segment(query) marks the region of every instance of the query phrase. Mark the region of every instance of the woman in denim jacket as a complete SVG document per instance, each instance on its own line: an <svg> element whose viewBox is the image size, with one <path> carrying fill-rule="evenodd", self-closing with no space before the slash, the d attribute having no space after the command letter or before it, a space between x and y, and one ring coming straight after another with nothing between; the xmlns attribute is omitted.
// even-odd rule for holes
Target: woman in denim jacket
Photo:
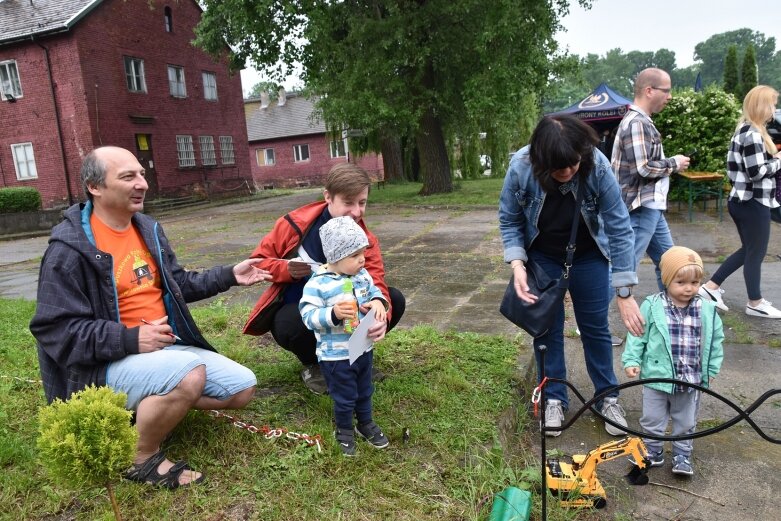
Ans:
<svg viewBox="0 0 781 521"><path fill-rule="evenodd" d="M576 203L575 199L580 181L586 183L573 263L570 272L569 290L584 349L585 362L597 396L617 385L608 322L608 310L611 297L611 281L616 293L618 307L625 325L635 335L643 334L644 320L631 294L631 287L637 284L634 260L634 239L626 207L621 198L620 190L607 158L595 148L599 138L590 127L573 116L543 117L533 133L529 145L517 152L511 160L500 197L499 226L504 248L504 260L512 266L517 296L530 304L538 297L529 292L524 263L531 258L550 276L558 279L562 274ZM547 377L566 378L563 338L564 306L562 302L550 331L534 340L539 380L541 375L539 345L547 346L544 373ZM566 385L550 382L545 388L547 427L560 427L568 402ZM611 391L597 406L604 416L621 425L626 425L623 411L617 402L618 391ZM606 431L612 435L622 435L623 431L606 423ZM548 435L558 436L559 431L547 431Z"/></svg>

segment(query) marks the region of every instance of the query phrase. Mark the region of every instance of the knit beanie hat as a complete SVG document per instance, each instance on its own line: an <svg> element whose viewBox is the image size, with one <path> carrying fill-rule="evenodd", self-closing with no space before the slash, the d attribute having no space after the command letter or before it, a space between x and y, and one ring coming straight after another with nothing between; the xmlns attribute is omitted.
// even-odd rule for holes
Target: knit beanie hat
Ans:
<svg viewBox="0 0 781 521"><path fill-rule="evenodd" d="M694 265L698 266L702 269L703 263L699 255L694 251L688 248L680 246L674 246L665 252L662 256L660 262L661 275L664 286L668 287L673 280L678 271L685 266Z"/></svg>
<svg viewBox="0 0 781 521"><path fill-rule="evenodd" d="M366 235L362 228L349 216L332 218L321 227L319 231L324 254L328 263L335 263L351 255L362 248L368 247L369 243Z"/></svg>

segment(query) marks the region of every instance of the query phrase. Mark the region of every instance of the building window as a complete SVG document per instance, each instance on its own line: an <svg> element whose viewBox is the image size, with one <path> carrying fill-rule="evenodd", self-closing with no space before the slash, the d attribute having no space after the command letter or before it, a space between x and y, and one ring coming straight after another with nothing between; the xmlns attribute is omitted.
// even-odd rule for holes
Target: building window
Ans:
<svg viewBox="0 0 781 521"><path fill-rule="evenodd" d="M331 158L346 157L347 144L346 140L334 140L330 142L330 152Z"/></svg>
<svg viewBox="0 0 781 521"><path fill-rule="evenodd" d="M32 143L27 143L15 144L11 145L12 154L14 159L14 163L16 171L16 176L18 180L37 179L37 170L34 156Z"/></svg>
<svg viewBox="0 0 781 521"><path fill-rule="evenodd" d="M201 152L202 162L203 165L216 165L216 156L215 152L213 136L199 136L199 140Z"/></svg>
<svg viewBox="0 0 781 521"><path fill-rule="evenodd" d="M235 160L233 142L232 136L220 136L219 139L220 143L221 155L223 164L234 164Z"/></svg>
<svg viewBox="0 0 781 521"><path fill-rule="evenodd" d="M275 165L275 154L273 148L267 148L265 149L260 149L256 150L256 158L258 166L271 166Z"/></svg>
<svg viewBox="0 0 781 521"><path fill-rule="evenodd" d="M294 157L294 162L308 161L310 156L309 155L309 144L305 144L301 145L293 145Z"/></svg>
<svg viewBox="0 0 781 521"><path fill-rule="evenodd" d="M172 17L172 12L170 7L166 6L164 10L164 15L165 31L170 34L173 30Z"/></svg>
<svg viewBox="0 0 781 521"><path fill-rule="evenodd" d="M0 98L4 101L22 97L23 95L16 62L14 59L10 61L0 62Z"/></svg>
<svg viewBox="0 0 781 521"><path fill-rule="evenodd" d="M217 100L217 90L216 75L211 72L202 72L203 81L204 97L207 100Z"/></svg>
<svg viewBox="0 0 781 521"><path fill-rule="evenodd" d="M144 64L143 60L136 58L125 56L124 59L124 66L128 91L146 93L146 88L144 74Z"/></svg>
<svg viewBox="0 0 781 521"><path fill-rule="evenodd" d="M170 66L169 64L168 69L169 90L172 97L186 98L186 88L185 83L184 68L176 66Z"/></svg>
<svg viewBox="0 0 781 521"><path fill-rule="evenodd" d="M176 138L179 167L191 167L196 166L195 156L193 144L192 136L188 135L177 135Z"/></svg>

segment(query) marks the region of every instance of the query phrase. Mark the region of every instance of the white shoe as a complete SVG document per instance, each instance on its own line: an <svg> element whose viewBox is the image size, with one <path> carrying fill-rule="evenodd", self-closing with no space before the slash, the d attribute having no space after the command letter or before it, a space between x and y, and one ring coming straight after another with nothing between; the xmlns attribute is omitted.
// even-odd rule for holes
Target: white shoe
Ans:
<svg viewBox="0 0 781 521"><path fill-rule="evenodd" d="M564 419L564 415L562 403L560 400L551 399L546 401L545 419L544 426L547 427L560 427ZM546 436L558 437L562 431L545 431Z"/></svg>
<svg viewBox="0 0 781 521"><path fill-rule="evenodd" d="M624 409L618 404L618 397L606 397L603 401L601 409L601 414L614 422L625 427L627 426ZM626 434L624 431L605 422L605 428L608 434L615 436L620 436Z"/></svg>
<svg viewBox="0 0 781 521"><path fill-rule="evenodd" d="M703 299L708 300L714 302L717 308L723 311L728 311L729 309L725 304L722 297L724 290L720 288L716 290L710 289L703 285L699 287L698 293Z"/></svg>
<svg viewBox="0 0 781 521"><path fill-rule="evenodd" d="M745 311L746 315L777 319L781 318L781 310L778 309L772 306L772 303L764 299L762 299L759 305L753 307L748 304L746 306Z"/></svg>

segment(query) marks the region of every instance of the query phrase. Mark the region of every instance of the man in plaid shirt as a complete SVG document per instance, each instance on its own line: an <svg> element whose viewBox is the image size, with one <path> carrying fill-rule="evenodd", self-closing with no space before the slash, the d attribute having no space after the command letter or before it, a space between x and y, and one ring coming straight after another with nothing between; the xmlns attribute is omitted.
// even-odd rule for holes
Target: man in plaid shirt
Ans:
<svg viewBox="0 0 781 521"><path fill-rule="evenodd" d="M612 167L617 176L623 199L630 213L630 219L635 235L635 248L636 264L647 252L656 267L657 280L660 290L664 289L659 268L660 256L674 245L664 214L667 206L667 195L669 188L669 175L685 170L689 164L689 157L678 155L671 158L665 158L660 134L651 120L651 115L662 111L671 98L671 78L666 72L655 68L648 68L638 74L634 87L634 101L618 127L612 151Z"/></svg>

